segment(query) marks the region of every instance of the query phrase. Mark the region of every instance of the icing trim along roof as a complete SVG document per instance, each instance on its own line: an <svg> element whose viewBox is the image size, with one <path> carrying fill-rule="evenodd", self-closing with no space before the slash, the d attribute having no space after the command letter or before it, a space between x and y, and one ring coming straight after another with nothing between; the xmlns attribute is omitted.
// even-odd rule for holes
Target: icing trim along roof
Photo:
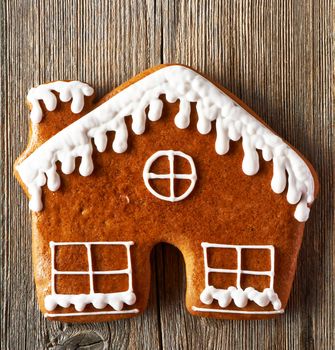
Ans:
<svg viewBox="0 0 335 350"><path fill-rule="evenodd" d="M43 114L39 101L43 100L45 106L48 111L52 111L56 109L57 105L57 98L53 92L54 91L59 92L59 97L62 102L69 102L72 98L71 111L76 114L81 112L84 106L84 96L89 96L93 95L94 91L88 84L77 81L66 82L64 81L57 81L50 83L41 85L35 88L31 88L28 93L27 99L31 106L31 110L30 117L33 123L38 123L42 120Z"/></svg>
<svg viewBox="0 0 335 350"><path fill-rule="evenodd" d="M192 69L182 66L170 65L153 72L118 93L102 104L49 139L17 166L17 170L28 190L31 196L29 206L32 211L42 211L41 187L46 184L51 191L56 191L60 186L60 178L56 170L56 161L61 161L61 169L64 174L70 174L75 170L75 157L82 157L79 171L82 176L89 176L94 168L92 158L92 138L99 152L103 152L107 144L107 131L116 131L112 149L119 154L127 150L128 131L125 121L126 116L132 116L132 130L139 135L144 132L147 117L150 121L158 121L162 115L163 102L159 99L159 95L165 95L168 102L180 101L179 111L175 117L175 123L178 128L187 128L190 122L191 102L195 102L198 116L197 129L202 134L208 134L215 120L216 134L215 150L221 156L229 151L229 141L238 141L241 137L244 154L242 165L243 172L247 175L255 175L259 169L259 158L257 150L261 150L263 158L267 161L273 160L273 177L270 186L275 193L282 193L288 183L287 200L290 204L296 204L295 218L302 223L309 218L309 205L314 199L314 181L312 173L303 159L279 137L212 83ZM150 110L146 116L146 107Z"/></svg>

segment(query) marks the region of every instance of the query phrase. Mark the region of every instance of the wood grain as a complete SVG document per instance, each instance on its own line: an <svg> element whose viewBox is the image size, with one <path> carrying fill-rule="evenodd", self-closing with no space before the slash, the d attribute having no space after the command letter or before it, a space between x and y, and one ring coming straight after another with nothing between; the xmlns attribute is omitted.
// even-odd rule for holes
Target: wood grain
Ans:
<svg viewBox="0 0 335 350"><path fill-rule="evenodd" d="M334 329L334 230L332 137L334 118L332 93L333 83L333 17L331 0L311 0L169 1L158 0L136 1L7 0L1 2L1 89L0 93L1 133L1 266L1 343L3 349L329 349L335 348ZM260 115L281 135L305 154L317 169L321 183L321 192L307 225L296 278L287 311L284 316L272 321L234 322L191 317L184 308L185 277L182 257L175 248L165 245L158 246L153 253L153 274L150 307L144 315L136 319L107 323L75 325L44 321L37 307L31 270L30 223L26 200L18 184L12 176L12 163L25 146L27 138L27 109L23 101L30 86L54 79L80 79L92 84L100 96L144 69L157 64L168 62L186 63L205 73L235 93Z"/></svg>

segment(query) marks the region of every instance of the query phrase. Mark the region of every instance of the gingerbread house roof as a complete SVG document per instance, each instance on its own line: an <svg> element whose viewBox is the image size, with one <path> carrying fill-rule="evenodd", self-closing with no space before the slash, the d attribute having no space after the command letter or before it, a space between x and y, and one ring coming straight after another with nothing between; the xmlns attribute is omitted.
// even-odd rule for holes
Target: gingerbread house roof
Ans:
<svg viewBox="0 0 335 350"><path fill-rule="evenodd" d="M259 167L259 156L257 150L261 150L264 160L273 162L273 175L270 188L276 193L282 193L287 186L287 201L291 204L297 204L294 217L301 222L307 221L309 214L309 205L314 199L314 180L309 166L291 147L262 123L211 82L190 68L177 65L168 65L145 76L116 94L84 116L65 128L49 139L18 165L16 168L31 197L28 205L33 212L42 210L41 188L46 184L51 191L55 191L61 186L55 163L60 160L62 173L69 174L75 170L75 157L81 157L80 175L87 176L93 172L94 167L92 159L93 141L98 151L103 152L107 146L107 131L116 131L112 149L118 153L126 152L128 133L125 118L131 115L133 132L139 135L145 132L146 120L157 121L162 116L163 103L159 96L164 95L170 104L179 100L179 110L174 120L177 127L183 129L190 125L191 103L195 103L198 117L197 128L200 134L209 133L215 121L216 135L215 149L218 155L225 155L229 150L229 142L241 139L244 152L242 167L244 174L251 176L257 174ZM48 110L55 110L57 103L57 98L52 91L58 91L61 102L72 100L71 110L76 114L82 110L85 96L93 95L93 89L86 84L78 82L55 82L32 89L27 96L32 106L31 117L33 123L41 121L42 111L38 101L42 100ZM145 112L149 106L149 113Z"/></svg>

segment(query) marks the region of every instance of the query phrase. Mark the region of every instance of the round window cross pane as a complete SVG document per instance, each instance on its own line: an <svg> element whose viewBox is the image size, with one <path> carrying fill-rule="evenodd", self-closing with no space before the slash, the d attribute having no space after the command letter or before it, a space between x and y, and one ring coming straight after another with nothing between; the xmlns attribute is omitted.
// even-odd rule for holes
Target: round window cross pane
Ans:
<svg viewBox="0 0 335 350"><path fill-rule="evenodd" d="M194 188L197 178L195 166L192 157L180 151L166 150L162 150L153 154L146 162L143 172L143 176L144 182L148 190L156 197L162 200L166 201L175 202L180 201L184 199L191 193ZM161 194L154 190L149 182L150 179L163 179L170 182L170 196L165 196ZM150 172L151 167L154 162L161 157L167 157L169 162L169 173L165 174L158 174ZM175 157L181 157L185 159L189 164L191 169L191 173L187 174L174 174L174 163ZM190 185L186 191L181 195L176 197L175 194L174 183L175 179L186 180L190 180Z"/></svg>

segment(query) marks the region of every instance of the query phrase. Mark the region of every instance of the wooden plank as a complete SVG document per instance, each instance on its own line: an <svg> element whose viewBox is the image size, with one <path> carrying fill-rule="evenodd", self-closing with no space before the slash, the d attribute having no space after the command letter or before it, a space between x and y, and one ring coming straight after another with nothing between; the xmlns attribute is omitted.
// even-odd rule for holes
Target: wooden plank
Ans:
<svg viewBox="0 0 335 350"><path fill-rule="evenodd" d="M334 349L334 320L332 312L334 299L332 267L334 252L332 197L333 191L331 142L331 126L333 114L333 106L331 98L332 78L332 26L331 1L196 1L189 1L162 1L163 35L163 62L177 62L190 65L205 73L235 93L261 116L280 134L309 158L318 171L321 181L321 193L307 225L296 278L287 312L277 320L250 322L222 322L192 317L186 313L184 306L185 279L183 275L183 263L180 254L171 247L164 247L160 255L160 261L158 269L160 314L162 327L162 343L164 348L257 349Z"/></svg>
<svg viewBox="0 0 335 350"><path fill-rule="evenodd" d="M155 16L155 3L149 0L139 3L135 1L42 1L10 1L2 2L2 37L4 45L2 56L2 80L1 109L3 118L2 123L2 160L4 164L2 171L2 220L3 243L1 247L3 270L2 292L5 300L2 317L2 340L4 349L60 349L75 348L100 349L104 348L127 349L159 349L159 334L157 305L155 287L150 298L151 306L144 315L136 319L117 322L80 325L63 324L44 320L37 307L32 275L31 252L31 231L27 202L17 182L12 176L12 166L15 159L25 147L27 139L28 113L24 103L28 89L34 85L52 80L64 79L83 80L93 85L100 96L139 72L149 67L160 63L160 17Z"/></svg>
<svg viewBox="0 0 335 350"><path fill-rule="evenodd" d="M1 343L4 349L86 348L149 349L231 349L235 348L260 349L330 349L335 347L333 335L334 321L332 313L334 303L333 282L333 211L332 202L333 188L331 142L333 108L331 90L333 82L332 37L332 0L313 1L291 0L270 2L265 0L223 1L158 1L108 1L34 0L28 1L8 0L1 3L1 92L0 96L1 160L1 218L2 242L0 246L1 266L1 313ZM28 89L35 84L55 79L81 79L95 86L100 96L138 72L161 62L174 62L185 63L197 68L224 85L244 100L278 132L307 156L315 166L320 176L322 186L320 195L307 226L297 275L288 309L284 316L274 321L240 322L220 321L191 317L184 308L185 277L181 255L173 247L162 245L155 249L150 309L138 319L106 323L77 325L45 321L37 308L32 277L30 225L27 203L18 184L12 176L12 163L26 145L27 110L23 102Z"/></svg>

